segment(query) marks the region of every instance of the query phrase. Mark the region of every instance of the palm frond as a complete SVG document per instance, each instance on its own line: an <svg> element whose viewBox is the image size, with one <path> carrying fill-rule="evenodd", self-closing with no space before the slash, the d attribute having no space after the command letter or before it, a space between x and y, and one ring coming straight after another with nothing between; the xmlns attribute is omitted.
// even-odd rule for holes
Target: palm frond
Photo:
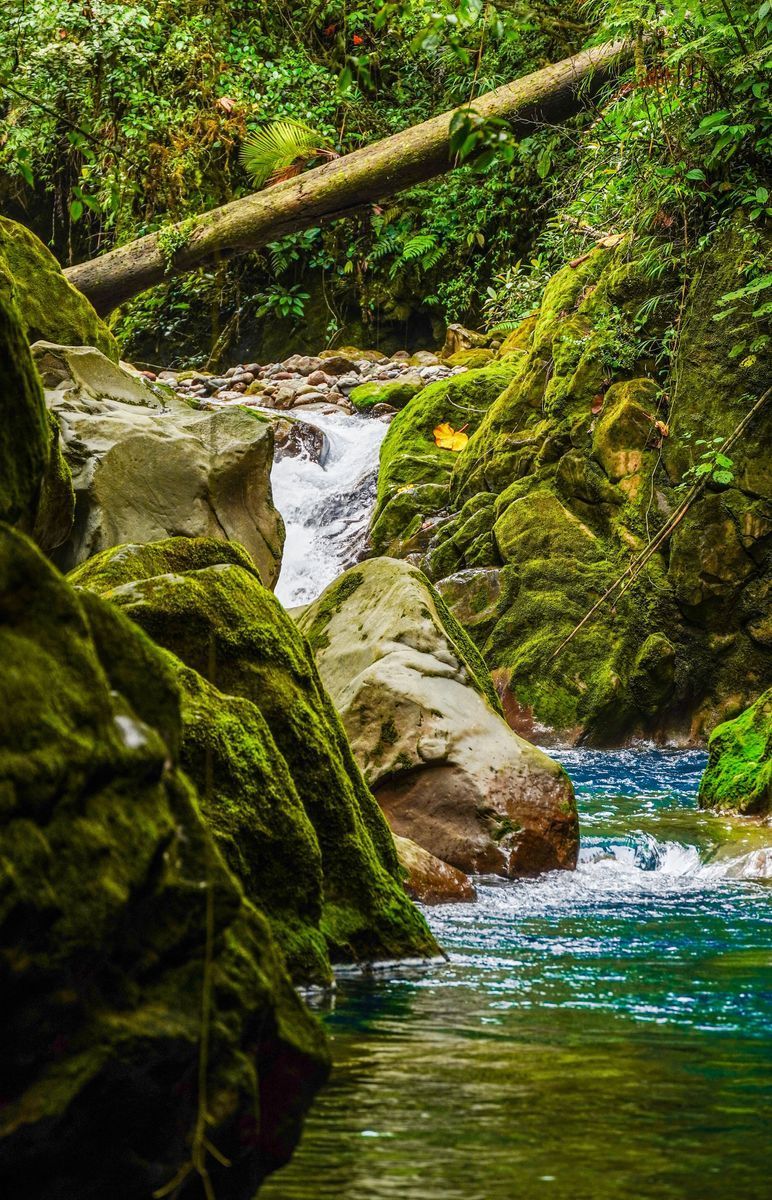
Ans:
<svg viewBox="0 0 772 1200"><path fill-rule="evenodd" d="M336 156L328 141L319 132L300 122L284 118L265 125L247 137L241 148L240 159L258 189L270 182L277 182L298 173L310 159L320 157L328 159Z"/></svg>

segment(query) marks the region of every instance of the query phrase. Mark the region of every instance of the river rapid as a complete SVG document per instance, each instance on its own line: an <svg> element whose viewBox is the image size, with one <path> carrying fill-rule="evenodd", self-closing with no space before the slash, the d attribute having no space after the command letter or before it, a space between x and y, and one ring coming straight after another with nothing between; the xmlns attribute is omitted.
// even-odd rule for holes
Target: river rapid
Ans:
<svg viewBox="0 0 772 1200"><path fill-rule="evenodd" d="M422 971L392 969L374 980L340 980L333 1001L321 1011L332 1040L334 1074L311 1111L302 1143L290 1164L263 1187L265 1200L527 1200L533 1197L575 1200L766 1200L772 1194L769 1119L772 1066L772 903L770 831L697 811L696 794L705 754L643 747L621 751L553 750L576 784L582 845L578 869L521 881L480 880L477 904L438 906L425 913L449 961ZM339 486L295 464L292 499L283 492L291 470L280 463L274 475L276 498L295 540L278 591L286 603L302 603L316 595L363 540L375 482L376 436ZM331 503L330 529L315 518L328 499L356 495L357 511ZM314 578L301 591L302 562L313 564ZM377 425L339 416L326 421ZM333 449L325 468L338 473Z"/></svg>

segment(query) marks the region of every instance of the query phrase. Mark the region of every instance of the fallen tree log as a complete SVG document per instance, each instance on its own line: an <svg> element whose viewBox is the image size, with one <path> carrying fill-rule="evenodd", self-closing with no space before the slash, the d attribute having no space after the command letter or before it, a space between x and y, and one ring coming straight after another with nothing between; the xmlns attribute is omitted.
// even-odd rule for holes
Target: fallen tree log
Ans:
<svg viewBox="0 0 772 1200"><path fill-rule="evenodd" d="M255 250L290 233L339 217L442 174L455 167L450 152L450 111L320 166L301 175L125 245L66 270L67 279L89 299L102 316L170 275L183 273L212 261ZM622 41L589 49L474 99L473 109L482 116L508 119L515 134L531 133L536 125L564 121L581 107L584 95L592 95L617 72L632 54L632 47Z"/></svg>

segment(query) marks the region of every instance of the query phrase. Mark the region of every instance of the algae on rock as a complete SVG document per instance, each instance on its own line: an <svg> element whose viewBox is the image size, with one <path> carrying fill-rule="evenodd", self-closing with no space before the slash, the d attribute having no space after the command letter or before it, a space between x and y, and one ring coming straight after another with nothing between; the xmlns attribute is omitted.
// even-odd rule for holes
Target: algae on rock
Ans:
<svg viewBox="0 0 772 1200"><path fill-rule="evenodd" d="M70 472L61 454L58 425L47 414L40 383L23 333L17 306L2 288L4 276L0 265L0 519L20 527L31 534L44 550L51 551L69 536L74 514L74 499Z"/></svg>
<svg viewBox="0 0 772 1200"><path fill-rule="evenodd" d="M33 233L21 224L0 216L0 291L17 301L28 343L43 340L71 346L93 346L117 363L119 356L118 344L106 325L99 317L90 302L69 283L55 257Z"/></svg>
<svg viewBox="0 0 772 1200"><path fill-rule="evenodd" d="M371 540L376 553L402 556L425 521L446 507L450 500L449 485L455 454L434 444L433 429L447 420L457 427L465 425L476 429L482 415L506 387L514 371L513 365L501 363L456 375L429 385L420 391L393 420L382 445L376 504L371 527Z"/></svg>

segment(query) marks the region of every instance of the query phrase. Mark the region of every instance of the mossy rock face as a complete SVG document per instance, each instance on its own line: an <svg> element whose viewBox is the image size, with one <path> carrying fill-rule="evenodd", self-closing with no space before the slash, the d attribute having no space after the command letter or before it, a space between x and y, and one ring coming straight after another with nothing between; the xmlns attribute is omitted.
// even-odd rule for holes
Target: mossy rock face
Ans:
<svg viewBox="0 0 772 1200"><path fill-rule="evenodd" d="M387 404L398 410L404 408L413 397L423 390L425 383L420 377L414 378L407 377L385 382L374 381L361 384L352 390L349 395L349 399L359 411L367 411L378 404Z"/></svg>
<svg viewBox="0 0 772 1200"><path fill-rule="evenodd" d="M510 877L575 866L579 832L571 785L561 768L510 730L481 656L424 575L403 561L377 557L347 571L298 617L315 651L321 675L339 711L358 762L396 834L411 839L435 857L465 873L492 873Z"/></svg>
<svg viewBox="0 0 772 1200"><path fill-rule="evenodd" d="M741 305L732 321L714 321L721 296L742 286L748 250L731 230L704 253L687 300L671 384L659 376L633 320L643 302L661 290L661 280L647 279L633 247L597 248L581 261L556 273L545 289L539 312L512 335L509 384L470 427L470 440L442 477L448 488L434 512L405 500L411 447L401 460L399 420L407 427L412 406L395 419L385 442L378 519L387 526L375 545L421 566L446 595L505 688L504 707L518 729L548 728L561 737L611 745L638 736L697 740L761 691L770 675L770 550L772 535L772 403L733 450L733 480L709 484L641 574L613 605L601 599L684 499L683 478L708 443L728 436L768 384L772 363L763 337L738 361L735 327L748 317ZM478 570L507 570L506 595L486 602L476 581ZM483 620L470 621L464 579L480 604ZM656 314L646 332L655 341L667 331ZM414 441L411 450L420 476L425 447ZM591 608L592 618L563 645Z"/></svg>
<svg viewBox="0 0 772 1200"><path fill-rule="evenodd" d="M30 230L8 218L0 217L0 268L4 267L7 274L0 277L0 288L7 296L9 292L18 304L28 343L43 340L70 346L94 346L116 363L120 357L117 342L88 300L68 282L54 256Z"/></svg>
<svg viewBox="0 0 772 1200"><path fill-rule="evenodd" d="M635 487L643 466L646 448L656 439L654 414L657 388L652 380L635 380L628 382L615 384L607 391L601 411L593 432L592 454L612 483L626 482L628 496Z"/></svg>
<svg viewBox="0 0 772 1200"><path fill-rule="evenodd" d="M3 798L0 843L3 901L0 907L0 977L4 1004L0 1035L4 1103L0 1121L0 1183L4 1194L80 1200L142 1200L172 1180L189 1159L199 1100L197 1080L206 961L209 1045L206 1079L209 1138L232 1163L228 1170L207 1159L218 1196L250 1200L265 1175L286 1161L298 1140L305 1112L329 1069L323 1034L295 993L267 922L228 869L202 817L196 792L180 769L176 751L182 740L179 687L167 657L134 625L99 599L73 590L22 534L0 525L0 794ZM180 1195L196 1195L197 1181L192 1175Z"/></svg>
<svg viewBox="0 0 772 1200"><path fill-rule="evenodd" d="M371 540L376 554L392 553L409 535L405 532L418 516L418 524L442 509L449 498L447 491L457 454L436 446L432 430L446 421L456 428L467 425L471 431L479 424L482 415L506 387L514 372L512 364L497 364L480 370L466 372L427 386L392 420L381 450L377 500L371 528ZM437 489L430 496L418 490L427 486Z"/></svg>
<svg viewBox="0 0 772 1200"><path fill-rule="evenodd" d="M709 744L709 762L700 784L699 801L701 807L736 812L743 815L766 816L772 814L772 688L762 694L757 701L736 718L719 725L712 733Z"/></svg>
<svg viewBox="0 0 772 1200"><path fill-rule="evenodd" d="M270 591L261 586L255 572L238 561L238 551L224 555L229 561L202 566L208 553L215 560L222 543L173 539L147 547L121 547L98 556L73 573L73 580L110 600L203 681L194 688L187 675L180 677L189 719L183 735L183 760L197 782L209 760L216 800L223 820L234 819L233 829L219 831L231 847L225 856L236 870L238 855L247 856L238 871L245 883L265 872L264 880L252 883L268 901L272 879L285 875L276 888L276 921L287 924L294 963L312 962L318 946L309 932L315 904L320 908L318 923L332 963L421 956L438 950L422 918L403 893L391 834L357 767L336 712L322 686L308 644ZM265 832L253 830L252 848L244 847L239 822L246 823L252 803ZM314 834L316 848L309 847L297 797ZM279 781L288 776L292 785L276 797ZM298 862L307 861L309 874L301 879ZM303 923L307 932L302 945L295 936ZM239 794L250 774L254 780L245 794ZM324 895L319 894L319 853ZM220 730L210 727L219 711ZM222 707L214 689L227 698ZM288 829L286 845L279 833Z"/></svg>
<svg viewBox="0 0 772 1200"><path fill-rule="evenodd" d="M111 654L111 671L131 703L153 704L153 726L161 730L187 775L198 787L201 811L224 859L249 898L266 916L294 982L323 985L331 983L331 970L325 942L319 928L322 904L321 859L317 839L284 760L259 709L248 700L222 693L173 655L153 645L152 656L137 656L137 647L150 640L134 636L136 628L119 608L82 589L80 593L99 651ZM182 566L182 554L173 548L168 558ZM175 700L173 723L165 700L171 695ZM124 573L131 551L119 565L119 573ZM203 546L190 558L201 563Z"/></svg>
<svg viewBox="0 0 772 1200"><path fill-rule="evenodd" d="M61 453L58 425L47 414L41 387L24 335L17 307L3 289L4 276L0 266L0 519L18 526L31 534L45 551L52 550L67 538L74 520L74 497L70 473Z"/></svg>

